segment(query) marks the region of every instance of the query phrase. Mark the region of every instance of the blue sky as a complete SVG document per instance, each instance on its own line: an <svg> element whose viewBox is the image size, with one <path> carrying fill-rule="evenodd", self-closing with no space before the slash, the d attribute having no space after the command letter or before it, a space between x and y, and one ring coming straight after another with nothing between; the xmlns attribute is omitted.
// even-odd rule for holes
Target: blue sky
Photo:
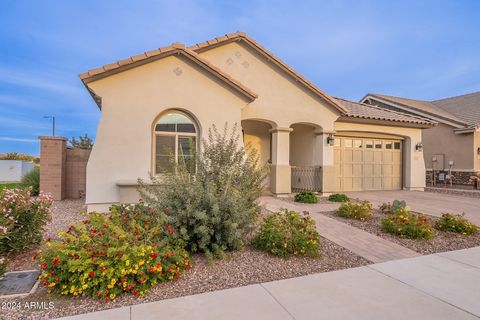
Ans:
<svg viewBox="0 0 480 320"><path fill-rule="evenodd" d="M9 152L39 154L38 136L51 134L51 124L45 115L55 115L57 120L57 134L69 137L86 133L94 137L101 113L79 80L78 74L92 68L178 41L191 44L239 30L247 33L329 94L358 101L367 91L423 99L436 99L480 90L480 1L420 1L249 1L146 1L98 0L64 1L46 0L42 1L2 0L0 4L0 153Z"/></svg>

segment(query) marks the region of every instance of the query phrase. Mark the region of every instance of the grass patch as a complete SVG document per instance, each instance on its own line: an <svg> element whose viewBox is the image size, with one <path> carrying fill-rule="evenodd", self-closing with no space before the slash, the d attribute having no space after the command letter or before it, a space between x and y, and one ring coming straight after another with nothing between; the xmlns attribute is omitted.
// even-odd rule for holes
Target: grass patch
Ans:
<svg viewBox="0 0 480 320"><path fill-rule="evenodd" d="M20 183L0 183L0 192L4 189L12 189L19 188L21 187Z"/></svg>

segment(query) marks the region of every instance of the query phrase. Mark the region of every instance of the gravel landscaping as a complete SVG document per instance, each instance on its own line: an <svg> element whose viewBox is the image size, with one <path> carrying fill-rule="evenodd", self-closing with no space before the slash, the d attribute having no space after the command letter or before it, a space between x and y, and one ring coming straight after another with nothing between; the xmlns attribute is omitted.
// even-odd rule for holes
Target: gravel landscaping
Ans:
<svg viewBox="0 0 480 320"><path fill-rule="evenodd" d="M154 287L142 298L126 295L119 296L115 301L106 303L89 298L77 298L61 296L48 293L46 287L40 286L35 293L24 298L1 299L2 304L9 307L2 309L2 319L45 319L77 314L177 297L258 283L265 282L366 265L370 262L331 242L325 238L321 238L320 257L316 258L302 257L294 257L290 259L283 259L258 250L248 245L239 251L227 253L224 259L216 261L209 265L203 255L193 255L191 259L193 264L192 270L186 271L177 281L163 282ZM83 200L66 200L60 202L56 202L52 219L47 226L45 233L45 238L55 238L58 231L65 230L73 221L84 220L79 212L84 210ZM8 270L16 270L39 269L38 264L31 259L39 251L38 247L12 257ZM24 307L25 302L53 303L53 309L40 310L30 309Z"/></svg>
<svg viewBox="0 0 480 320"><path fill-rule="evenodd" d="M21 299L3 299L2 302L12 301L23 304L28 301L44 301L54 303L54 308L49 310L2 310L2 319L16 319L20 318L37 319L45 319L77 314L130 305L195 294L211 291L307 275L315 273L331 271L367 265L368 261L325 239L321 238L321 254L320 258L295 257L288 259L279 258L247 246L243 250L228 253L224 259L215 261L211 266L202 255L192 256L193 267L176 281L172 282L164 282L154 287L142 298L137 298L131 295L122 295L112 302L106 303L88 298L80 298L64 297L48 293L45 287L40 286L36 293Z"/></svg>
<svg viewBox="0 0 480 320"><path fill-rule="evenodd" d="M333 212L324 212L320 213L373 234L408 248L422 254L431 254L435 253L462 249L480 246L480 234L468 236L450 232L445 232L434 229L437 236L427 240L411 239L402 238L388 233L383 230L381 225L381 221L386 215L379 210L373 209L374 214L373 218L364 222L352 219L348 219L336 216ZM440 218L429 216L433 224Z"/></svg>

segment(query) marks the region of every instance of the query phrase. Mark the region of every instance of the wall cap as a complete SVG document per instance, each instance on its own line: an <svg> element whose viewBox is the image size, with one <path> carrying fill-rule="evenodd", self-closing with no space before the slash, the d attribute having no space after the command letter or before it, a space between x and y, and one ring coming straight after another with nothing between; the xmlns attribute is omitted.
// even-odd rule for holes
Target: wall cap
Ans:
<svg viewBox="0 0 480 320"><path fill-rule="evenodd" d="M39 136L38 138L41 140L59 140L66 141L69 140L65 137L59 136Z"/></svg>

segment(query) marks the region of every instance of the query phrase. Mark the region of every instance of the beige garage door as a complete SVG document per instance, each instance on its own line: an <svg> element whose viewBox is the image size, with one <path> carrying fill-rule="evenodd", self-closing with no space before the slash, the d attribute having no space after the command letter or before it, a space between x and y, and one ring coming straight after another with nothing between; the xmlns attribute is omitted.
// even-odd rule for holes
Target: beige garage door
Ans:
<svg viewBox="0 0 480 320"><path fill-rule="evenodd" d="M337 191L387 190L402 189L402 140L352 137L342 137L336 136L334 150L335 187Z"/></svg>

